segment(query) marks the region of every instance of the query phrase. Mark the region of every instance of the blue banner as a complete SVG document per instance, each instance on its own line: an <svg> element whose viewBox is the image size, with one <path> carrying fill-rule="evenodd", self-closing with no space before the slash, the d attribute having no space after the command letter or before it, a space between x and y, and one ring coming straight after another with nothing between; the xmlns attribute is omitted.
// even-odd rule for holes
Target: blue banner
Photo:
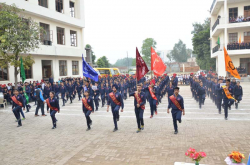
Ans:
<svg viewBox="0 0 250 165"><path fill-rule="evenodd" d="M247 165L250 165L250 155L249 153L249 157Z"/></svg>
<svg viewBox="0 0 250 165"><path fill-rule="evenodd" d="M98 74L84 59L82 54L82 64L83 76L86 77L87 77L95 81L96 82L98 82Z"/></svg>

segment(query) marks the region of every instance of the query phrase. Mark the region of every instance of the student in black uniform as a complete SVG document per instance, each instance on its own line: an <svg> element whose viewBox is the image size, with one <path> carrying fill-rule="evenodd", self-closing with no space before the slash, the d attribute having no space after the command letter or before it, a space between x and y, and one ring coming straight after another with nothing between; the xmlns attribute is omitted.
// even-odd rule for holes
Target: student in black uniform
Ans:
<svg viewBox="0 0 250 165"><path fill-rule="evenodd" d="M49 95L49 97L50 98L46 99L47 107L47 112L49 108L50 109L50 113L52 121L53 126L52 129L54 129L58 126L56 124L57 120L55 116L55 115L57 112L60 113L59 101L55 98L55 92L51 91Z"/></svg>
<svg viewBox="0 0 250 165"><path fill-rule="evenodd" d="M243 95L243 90L241 86L240 87L240 83L241 82L237 81L237 85L235 85L234 90L233 94L234 92L234 98L236 99L235 104L235 108L238 109L238 105L242 99Z"/></svg>
<svg viewBox="0 0 250 165"><path fill-rule="evenodd" d="M86 131L88 131L92 128L90 127L92 124L92 119L91 121L90 116L91 112L94 113L94 107L93 100L90 96L89 98L89 92L87 89L84 93L84 97L85 96L82 100L82 108L83 112L85 115L87 123L87 127L88 127Z"/></svg>
<svg viewBox="0 0 250 165"><path fill-rule="evenodd" d="M140 130L144 130L144 125L143 114L145 109L146 99L145 93L141 91L142 87L141 83L140 85L139 83L137 86L137 91L130 93L129 96L134 96L134 99L135 113L137 121L138 129L136 132L138 133L142 131Z"/></svg>
<svg viewBox="0 0 250 165"><path fill-rule="evenodd" d="M99 89L98 84L96 81L95 85L97 89L92 91L94 91L94 101L96 109L96 111L98 111L99 103Z"/></svg>
<svg viewBox="0 0 250 165"><path fill-rule="evenodd" d="M13 98L11 98L13 102L12 106L12 110L17 120L18 124L17 128L18 127L22 126L20 115L20 111L23 107L23 110L25 110L25 104L22 96L20 94L19 96L19 91L15 89L14 92L14 96L11 97Z"/></svg>
<svg viewBox="0 0 250 165"><path fill-rule="evenodd" d="M197 96L199 100L199 107L201 110L202 105L204 105L206 94L206 90L204 86L203 87L203 83L201 80L200 85L198 88L198 94L197 95L199 96Z"/></svg>

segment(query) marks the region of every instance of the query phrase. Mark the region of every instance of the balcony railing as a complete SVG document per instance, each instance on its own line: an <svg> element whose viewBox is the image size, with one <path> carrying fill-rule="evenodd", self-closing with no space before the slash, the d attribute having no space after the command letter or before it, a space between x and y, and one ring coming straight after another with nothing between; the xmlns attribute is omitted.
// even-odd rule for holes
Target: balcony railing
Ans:
<svg viewBox="0 0 250 165"><path fill-rule="evenodd" d="M232 43L227 45L227 50L243 50L250 49L250 42L248 43L246 43L242 42L241 44L237 43Z"/></svg>
<svg viewBox="0 0 250 165"><path fill-rule="evenodd" d="M217 26L218 24L219 26L220 21L219 17L214 24L212 28L212 31L214 31L214 30Z"/></svg>
<svg viewBox="0 0 250 165"><path fill-rule="evenodd" d="M215 46L212 50L213 53L217 52L219 50L220 46L221 45L216 45L218 46Z"/></svg>

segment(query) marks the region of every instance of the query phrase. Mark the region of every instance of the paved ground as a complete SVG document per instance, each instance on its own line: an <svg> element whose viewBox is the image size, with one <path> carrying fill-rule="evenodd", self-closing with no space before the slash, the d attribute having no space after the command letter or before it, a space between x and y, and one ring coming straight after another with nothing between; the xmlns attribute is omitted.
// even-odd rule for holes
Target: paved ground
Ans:
<svg viewBox="0 0 250 165"><path fill-rule="evenodd" d="M183 118L183 122L179 126L179 134L174 136L171 115L166 113L167 103L166 97L158 107L159 114L151 120L149 117L149 107L148 103L144 114L145 122L145 130L139 134L135 133L137 127L133 107L133 100L131 98L125 102L125 108L119 123L119 131L115 133L112 132L113 128L112 116L111 112L106 113L106 107L91 115L93 122L92 131L86 132L86 121L81 109L81 102L76 101L71 105L66 103L66 107L61 107L61 113L56 115L58 122L58 129L51 130L52 125L50 116L44 117L34 117L34 113L35 107L33 106L30 113L25 114L27 119L23 122L23 127L17 128L14 116L9 106L6 110L0 109L0 165L5 165L28 164L35 165L54 164L59 165L63 164L67 165L88 164L106 164L110 165L123 164L137 165L139 164L172 165L176 162L192 162L184 154L189 147L193 147L198 150L206 152L208 156L201 162L210 165L225 165L224 160L228 153L234 150L242 151L248 157L250 150L250 110L249 106L250 98L250 83L242 83L244 94L243 100L239 106L239 110L232 109L229 113L229 120L225 122L223 114L219 115L214 105L210 99L206 100L205 105L202 110L198 110L198 104L191 98L191 94L188 87L181 87L180 94L184 97L185 103L186 114Z"/></svg>

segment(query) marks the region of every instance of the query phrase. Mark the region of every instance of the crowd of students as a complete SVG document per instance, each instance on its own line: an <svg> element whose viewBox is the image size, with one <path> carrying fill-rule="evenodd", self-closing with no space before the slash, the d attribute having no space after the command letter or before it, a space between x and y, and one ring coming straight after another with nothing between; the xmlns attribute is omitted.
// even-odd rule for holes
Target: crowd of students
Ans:
<svg viewBox="0 0 250 165"><path fill-rule="evenodd" d="M250 42L244 43L246 42L237 43L239 42L236 42L232 43L228 43L227 48L227 50L233 50L246 49L250 49Z"/></svg>
<svg viewBox="0 0 250 165"><path fill-rule="evenodd" d="M246 17L240 16L236 18L232 17L229 18L229 23L233 23L246 22L250 21L250 17Z"/></svg>
<svg viewBox="0 0 250 165"><path fill-rule="evenodd" d="M235 108L238 109L238 105L242 99L243 95L243 89L240 85L240 82L233 79L232 80L227 77L218 76L214 74L215 75L213 75L209 73L205 78L205 75L199 75L198 77L194 77L191 73L190 80L190 87L192 94L193 98L198 102L199 102L199 108L201 109L205 102L205 99L209 97L215 104L218 110L218 113L221 114L221 108L225 109L224 110L225 118L226 121L228 118L228 109L231 110L231 106L235 103Z"/></svg>

